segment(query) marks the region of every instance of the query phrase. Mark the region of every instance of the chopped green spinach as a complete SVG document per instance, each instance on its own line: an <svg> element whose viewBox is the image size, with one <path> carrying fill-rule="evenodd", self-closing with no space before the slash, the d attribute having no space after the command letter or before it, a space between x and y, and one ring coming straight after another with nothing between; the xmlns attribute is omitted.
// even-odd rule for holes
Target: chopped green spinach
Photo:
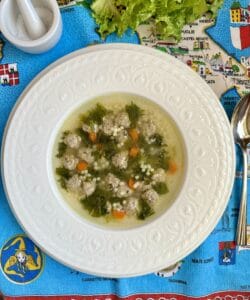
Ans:
<svg viewBox="0 0 250 300"><path fill-rule="evenodd" d="M167 186L166 183L162 182L160 182L156 183L154 186L153 184L153 189L159 194L161 194L159 195L165 194L169 191Z"/></svg>
<svg viewBox="0 0 250 300"><path fill-rule="evenodd" d="M58 180L60 184L63 189L67 190L66 180L62 177Z"/></svg>
<svg viewBox="0 0 250 300"><path fill-rule="evenodd" d="M70 171L67 169L63 167L58 167L60 168L56 168L56 174L67 180L71 177Z"/></svg>
<svg viewBox="0 0 250 300"><path fill-rule="evenodd" d="M110 137L110 136L107 135L100 131L99 133L98 131L97 139L98 137L98 142L102 144L106 144L110 142L111 141L112 141Z"/></svg>
<svg viewBox="0 0 250 300"><path fill-rule="evenodd" d="M147 163L148 163L155 169L160 168L164 168L162 169L167 170L168 168L168 164L169 158L166 149L162 149L156 154L152 155L148 155L147 158Z"/></svg>
<svg viewBox="0 0 250 300"><path fill-rule="evenodd" d="M80 136L84 145L87 146L92 145L92 143L88 136L88 133L84 131L80 128L78 128L75 130L76 134Z"/></svg>
<svg viewBox="0 0 250 300"><path fill-rule="evenodd" d="M96 190L92 195L91 195L85 198L81 199L81 202L85 208L86 209L87 209L90 215L94 217L100 217L105 215L108 213L107 210L106 204L107 200L105 196L103 194L101 190L97 189Z"/></svg>
<svg viewBox="0 0 250 300"><path fill-rule="evenodd" d="M123 199L115 197L111 191L106 190L99 187L97 187L97 188L93 194L85 198L81 199L81 202L85 208L89 211L90 215L94 217L98 217L107 215L109 213L107 209L107 202L114 203L114 202L118 202L122 203Z"/></svg>
<svg viewBox="0 0 250 300"><path fill-rule="evenodd" d="M148 153L151 147L151 146L146 140L144 136L140 134L139 137L138 142L138 146L139 144L140 149L144 149L145 153Z"/></svg>
<svg viewBox="0 0 250 300"><path fill-rule="evenodd" d="M151 207L145 200L141 199L140 198L139 206L140 204L140 208L138 213L137 214L137 218L140 220L145 220L145 219L153 214L154 214L154 210Z"/></svg>
<svg viewBox="0 0 250 300"><path fill-rule="evenodd" d="M153 141L152 145L157 146L162 146L163 144L163 139L162 135L161 135L157 133L155 134L150 138L154 139L154 143Z"/></svg>
<svg viewBox="0 0 250 300"><path fill-rule="evenodd" d="M61 158L65 153L67 149L67 145L65 144L63 140L64 140L64 138L71 132L69 131L64 131L62 135L61 140L58 145L58 152L56 156L56 157Z"/></svg>
<svg viewBox="0 0 250 300"><path fill-rule="evenodd" d="M91 109L88 114L82 115L81 120L82 121L87 124L89 125L94 123L101 124L103 120L103 117L109 112L104 106L99 103L97 104L96 104L95 108Z"/></svg>
<svg viewBox="0 0 250 300"><path fill-rule="evenodd" d="M109 142L102 145L103 151L105 153L105 157L109 160L117 153L118 153L118 149L117 144L114 140L110 140Z"/></svg>
<svg viewBox="0 0 250 300"><path fill-rule="evenodd" d="M130 179L131 175L130 171L128 170L125 171L115 167L115 166L112 165L109 171L112 173L121 180L124 181L128 181Z"/></svg>
<svg viewBox="0 0 250 300"><path fill-rule="evenodd" d="M127 104L125 108L128 115L131 123L131 127L135 127L139 119L143 114L143 110L137 106L137 105L132 102L130 102L132 103L128 105Z"/></svg>
<svg viewBox="0 0 250 300"><path fill-rule="evenodd" d="M58 152L56 156L59 158L61 158L65 153L67 149L67 145L63 142L60 142L58 145Z"/></svg>

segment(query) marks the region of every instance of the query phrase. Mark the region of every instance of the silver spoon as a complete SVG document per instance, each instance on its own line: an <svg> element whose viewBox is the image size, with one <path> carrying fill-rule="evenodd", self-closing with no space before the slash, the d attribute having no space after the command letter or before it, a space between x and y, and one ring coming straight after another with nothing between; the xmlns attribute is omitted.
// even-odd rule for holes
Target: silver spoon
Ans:
<svg viewBox="0 0 250 300"><path fill-rule="evenodd" d="M243 157L243 182L241 199L240 206L238 221L236 237L236 241L237 245L242 246L247 246L247 222L246 218L247 208L247 171L248 167L247 156L247 146L250 141L250 93L242 98L236 106L234 110L231 122L235 143L237 143L241 149Z"/></svg>

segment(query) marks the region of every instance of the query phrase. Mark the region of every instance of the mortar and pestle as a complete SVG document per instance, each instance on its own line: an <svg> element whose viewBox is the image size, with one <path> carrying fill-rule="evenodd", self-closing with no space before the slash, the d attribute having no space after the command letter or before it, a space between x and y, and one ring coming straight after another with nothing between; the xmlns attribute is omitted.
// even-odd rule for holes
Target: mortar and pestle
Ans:
<svg viewBox="0 0 250 300"><path fill-rule="evenodd" d="M26 52L35 54L45 52L54 47L61 37L62 29L62 23L60 11L56 0L2 0L0 4L0 30L6 39L18 48Z"/></svg>

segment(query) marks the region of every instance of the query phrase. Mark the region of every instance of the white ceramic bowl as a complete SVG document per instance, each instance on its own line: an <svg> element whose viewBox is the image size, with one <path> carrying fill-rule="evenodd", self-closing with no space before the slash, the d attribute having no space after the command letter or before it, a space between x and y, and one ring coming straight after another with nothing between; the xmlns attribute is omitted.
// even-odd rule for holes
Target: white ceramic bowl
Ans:
<svg viewBox="0 0 250 300"><path fill-rule="evenodd" d="M0 29L7 40L9 41L18 48L26 52L35 54L45 52L52 48L59 40L61 36L62 30L62 23L60 11L58 6L56 0L34 0L32 1L35 7L38 8L38 12L41 18L44 22L48 30L42 37L35 40L31 40L28 36L24 28L24 25L20 16L18 8L15 0L2 0L0 4Z"/></svg>
<svg viewBox="0 0 250 300"><path fill-rule="evenodd" d="M22 227L44 251L59 261L83 272L110 277L126 277L140 275L160 270L175 263L193 251L211 232L219 220L228 202L234 180L235 168L234 144L230 125L224 110L216 96L206 83L200 77L184 64L170 56L149 48L141 46L121 44L110 44L90 47L71 54L55 63L37 77L25 91L11 114L5 133L2 151L2 172L5 190L11 207ZM148 98L162 106L176 122L183 136L186 147L187 164L185 181L175 202L160 216L151 222L132 229L113 230L92 224L72 211L62 198L55 185L54 175L52 171L52 148L57 133L64 119L82 103L97 96L118 91L135 94Z"/></svg>

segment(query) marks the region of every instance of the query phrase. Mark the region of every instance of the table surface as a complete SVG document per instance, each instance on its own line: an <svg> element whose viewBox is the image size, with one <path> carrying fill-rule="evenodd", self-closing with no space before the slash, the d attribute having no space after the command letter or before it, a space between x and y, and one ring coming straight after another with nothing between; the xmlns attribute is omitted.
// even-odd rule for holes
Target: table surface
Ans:
<svg viewBox="0 0 250 300"><path fill-rule="evenodd" d="M12 215L1 184L0 189L0 226L1 230L0 239L0 264L1 268L0 277L0 292L11 297L23 296L56 296L60 299L72 299L70 295L74 295L74 299L118 299L123 296L127 299L191 299L195 297L199 299L237 299L250 299L250 255L249 248L236 249L234 241L235 230L238 214L238 209L241 186L242 167L241 156L237 152L237 166L235 184L228 206L222 218L205 242L191 254L183 260L170 268L149 275L127 279L109 279L96 277L77 272L59 264L49 257L44 255L23 232ZM167 41L160 41L153 35L151 25L141 25L135 34L129 31L121 38L113 34L104 42L125 42L145 45L153 47L176 57L189 66L207 82L218 96L230 119L234 107L242 95L250 92L250 50L249 37L241 33L241 27L249 27L249 20L239 23L232 19L230 11L233 0L225 0L224 5L220 10L216 21L210 20L204 17L190 25L184 26L181 40L177 45ZM94 44L103 42L95 31L95 24L88 9L78 5L73 1L69 1L68 6L61 7L64 28L62 38L56 47L47 53L40 55L29 55L18 50L11 45L0 35L0 138L2 138L3 131L12 107L25 87L38 73L55 60L75 50ZM241 0L241 13L245 13L249 2L245 0ZM22 265L17 258L20 253L27 259ZM231 28L236 28L240 34L231 34ZM240 49L234 47L236 42L246 48ZM250 227L249 229L249 245L250 243Z"/></svg>

